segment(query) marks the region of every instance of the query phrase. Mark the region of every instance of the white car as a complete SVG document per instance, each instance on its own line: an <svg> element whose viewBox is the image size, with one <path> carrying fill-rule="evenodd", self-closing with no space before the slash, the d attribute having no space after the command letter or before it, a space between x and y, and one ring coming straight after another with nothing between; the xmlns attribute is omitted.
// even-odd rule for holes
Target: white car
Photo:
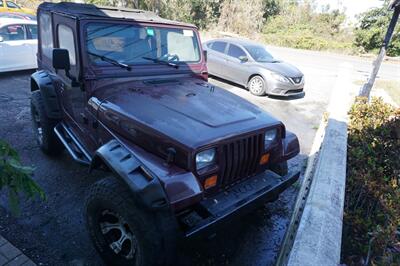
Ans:
<svg viewBox="0 0 400 266"><path fill-rule="evenodd" d="M37 43L37 22L32 20L28 20L9 18L0 18L0 72L2 72L37 68L37 61L36 56L38 44Z"/></svg>

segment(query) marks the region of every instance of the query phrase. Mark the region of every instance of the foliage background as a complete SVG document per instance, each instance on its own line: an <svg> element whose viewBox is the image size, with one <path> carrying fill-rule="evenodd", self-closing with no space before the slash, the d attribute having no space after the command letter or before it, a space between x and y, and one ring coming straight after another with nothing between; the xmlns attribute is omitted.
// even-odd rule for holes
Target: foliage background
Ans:
<svg viewBox="0 0 400 266"><path fill-rule="evenodd" d="M342 260L348 265L400 265L400 233L399 229L400 221L400 161L399 157L400 143L400 109L396 110L379 98L374 98L369 105L365 98L359 98L351 108L348 135L347 173L342 246Z"/></svg>

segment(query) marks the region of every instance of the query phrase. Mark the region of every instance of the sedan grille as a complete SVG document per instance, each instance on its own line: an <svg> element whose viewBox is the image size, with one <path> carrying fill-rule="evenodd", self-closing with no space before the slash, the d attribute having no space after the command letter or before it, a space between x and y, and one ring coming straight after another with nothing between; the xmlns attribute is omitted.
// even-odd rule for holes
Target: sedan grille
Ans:
<svg viewBox="0 0 400 266"><path fill-rule="evenodd" d="M222 186L228 185L238 180L255 174L258 167L258 163L262 153L263 147L263 134L258 134L252 136L229 143L222 145L222 157L220 161L220 181Z"/></svg>
<svg viewBox="0 0 400 266"><path fill-rule="evenodd" d="M291 80L296 84L300 84L302 80L303 77L292 77Z"/></svg>

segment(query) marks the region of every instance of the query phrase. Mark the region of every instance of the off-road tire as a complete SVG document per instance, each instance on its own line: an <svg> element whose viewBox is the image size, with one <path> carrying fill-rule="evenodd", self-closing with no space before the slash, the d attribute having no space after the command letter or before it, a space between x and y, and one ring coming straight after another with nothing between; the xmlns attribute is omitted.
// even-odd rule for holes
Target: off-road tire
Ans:
<svg viewBox="0 0 400 266"><path fill-rule="evenodd" d="M266 83L264 79L260 76L258 75L254 75L248 82L247 87L251 94L258 96L262 96L266 95ZM259 89L257 89L253 88L252 83L254 83L256 82L262 85L261 86Z"/></svg>
<svg viewBox="0 0 400 266"><path fill-rule="evenodd" d="M64 147L56 135L54 131L54 127L60 122L54 119L49 118L46 112L44 104L41 93L38 89L37 91L32 92L31 99L31 112L33 131L36 141L43 152L48 155L58 155L63 151ZM41 132L39 134L39 127Z"/></svg>
<svg viewBox="0 0 400 266"><path fill-rule="evenodd" d="M175 243L167 243L159 227L155 213L151 213L139 207L127 186L123 184L120 180L114 177L108 177L98 181L91 187L86 200L86 204L85 208L86 212L86 226L95 247L105 262L109 265L133 265L137 266L158 265L165 265L170 254L166 254L166 245L175 245ZM135 237L135 242L138 247L134 254L133 258L127 259L120 251L118 255L110 246L110 241L107 234L112 232L111 230L106 234L102 233L101 224L101 219L104 219L104 214L106 211L118 214Z"/></svg>
<svg viewBox="0 0 400 266"><path fill-rule="evenodd" d="M277 164L275 164L271 166L271 170L281 176L287 175L288 173L288 165L287 161L282 162Z"/></svg>

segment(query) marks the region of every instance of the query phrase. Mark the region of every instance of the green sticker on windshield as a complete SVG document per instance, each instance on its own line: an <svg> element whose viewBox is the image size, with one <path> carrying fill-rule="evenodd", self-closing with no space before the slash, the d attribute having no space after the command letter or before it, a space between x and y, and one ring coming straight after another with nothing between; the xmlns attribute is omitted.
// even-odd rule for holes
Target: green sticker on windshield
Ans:
<svg viewBox="0 0 400 266"><path fill-rule="evenodd" d="M154 29L152 28L147 28L147 35L150 36L154 36Z"/></svg>

